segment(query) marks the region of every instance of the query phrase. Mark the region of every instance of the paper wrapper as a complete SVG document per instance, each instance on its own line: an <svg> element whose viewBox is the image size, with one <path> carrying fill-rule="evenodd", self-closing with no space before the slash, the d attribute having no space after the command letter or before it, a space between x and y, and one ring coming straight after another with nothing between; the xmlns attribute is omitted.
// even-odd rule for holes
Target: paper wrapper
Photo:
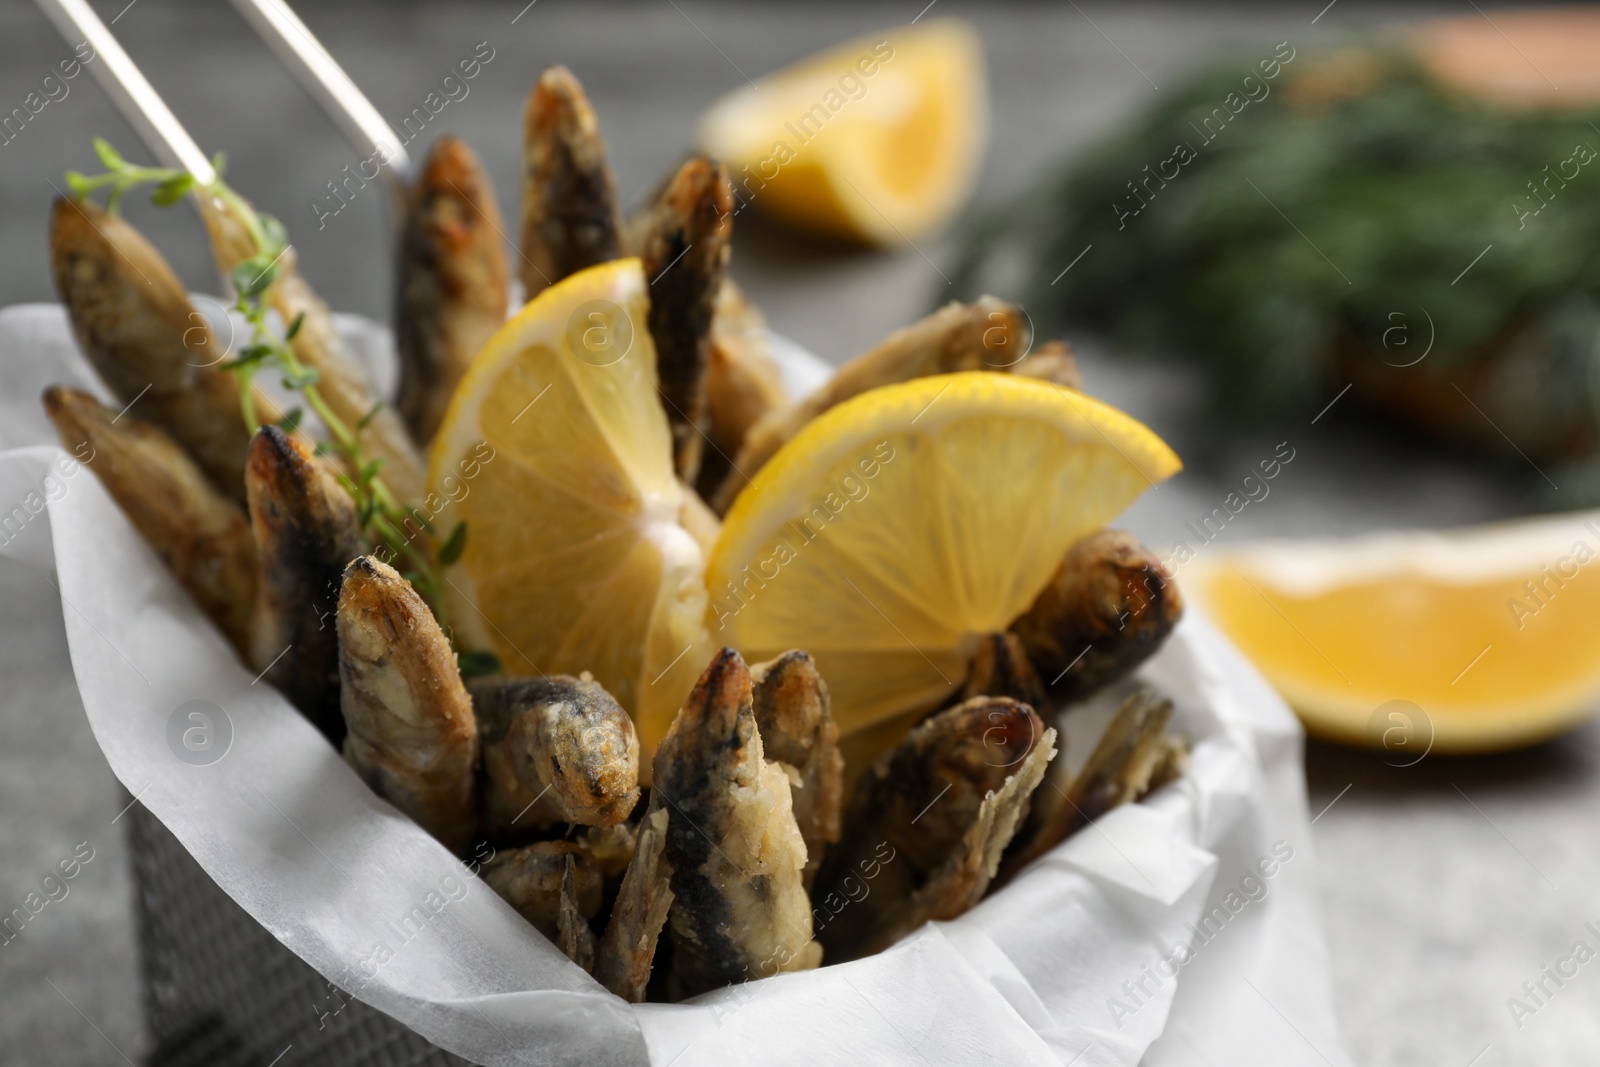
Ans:
<svg viewBox="0 0 1600 1067"><path fill-rule="evenodd" d="M1144 803L1119 808L1072 838L958 921L931 924L876 958L731 987L680 1005L628 1005L601 989L428 835L371 793L307 721L240 662L90 475L58 448L36 400L43 385L59 380L103 391L71 341L60 307L33 304L0 311L0 354L6 381L0 420L0 551L57 578L75 677L94 733L117 777L239 905L322 976L451 1052L481 1064L796 1064L841 1063L1148 1065L1346 1065L1333 1016L1325 949L1314 905L1314 869L1297 721L1264 681L1205 620L1192 612L1140 677L1176 701L1175 728L1194 742L1190 771ZM178 709L197 699L215 705L217 760L202 765L178 759L176 737L193 723ZM1067 718L1065 761L1080 764L1107 718L1105 701ZM384 330L346 316L340 328L392 378ZM797 387L827 373L810 357L784 349L785 373Z"/></svg>

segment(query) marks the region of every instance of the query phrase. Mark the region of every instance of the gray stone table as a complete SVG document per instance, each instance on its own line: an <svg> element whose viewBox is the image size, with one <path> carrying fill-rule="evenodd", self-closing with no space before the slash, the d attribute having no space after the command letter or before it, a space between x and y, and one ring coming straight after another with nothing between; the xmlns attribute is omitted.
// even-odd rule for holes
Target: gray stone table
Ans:
<svg viewBox="0 0 1600 1067"><path fill-rule="evenodd" d="M1600 727L1525 753L1482 760L1431 759L1399 771L1363 753L1314 744L1306 752L1323 912L1343 1036L1359 1064L1591 1064L1600 1041L1600 980L1585 969L1516 1030L1504 1002L1563 954L1600 910L1588 888L1600 880L1590 820L1600 804ZM914 17L925 2L739 5L696 0L601 4L540 0L515 19L524 2L379 3L299 3L303 16L386 116L407 113L480 41L495 51L467 98L450 104L435 124L467 139L485 159L504 205L515 204L521 99L542 66L562 61L582 78L598 107L624 196L635 199L681 154L702 109L720 94L829 43ZM64 898L0 951L0 1063L114 1063L136 1060L143 1049L125 857L114 820L125 801L90 736L67 670L59 601L43 576L0 563L0 910L7 910L80 841L96 850ZM986 201L1021 190L1040 165L1108 135L1173 79L1221 46L1315 48L1365 28L1457 7L1290 4L981 4L941 0L934 13L966 15L981 31L990 58L994 119L979 194ZM308 205L354 156L225 3L95 0L98 9L204 147L228 151L231 181L292 226L305 273L336 308L384 317L390 285L380 200L374 190L317 230ZM1446 453L1387 437L1336 412L1294 433L1295 466L1223 534L1226 541L1473 522L1518 513L1534 498L1533 472L1491 476ZM741 221L733 270L777 328L835 362L853 354L938 301L952 248L935 238L895 252L840 251ZM64 169L93 167L88 138L100 132L134 152L133 135L86 76L0 151L0 304L51 299L44 240L47 205ZM1090 338L1077 338L1090 390L1146 420L1185 454L1199 453L1194 379L1179 368L1133 361ZM1172 545L1186 521L1207 514L1274 442L1243 433L1140 503L1128 523L1152 545ZM0 8L0 112L17 104L67 49L28 3L10 0ZM216 289L193 213L130 208L193 289ZM22 663L56 665L50 684L17 684Z"/></svg>

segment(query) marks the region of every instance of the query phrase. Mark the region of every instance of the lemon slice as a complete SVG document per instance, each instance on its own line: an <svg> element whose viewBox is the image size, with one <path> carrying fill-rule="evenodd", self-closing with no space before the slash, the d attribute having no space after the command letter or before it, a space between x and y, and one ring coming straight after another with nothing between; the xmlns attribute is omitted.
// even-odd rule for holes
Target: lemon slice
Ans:
<svg viewBox="0 0 1600 1067"><path fill-rule="evenodd" d="M988 123L983 50L974 29L959 19L931 19L917 26L899 27L837 47L720 99L703 115L699 137L706 150L731 166L740 200L813 232L883 244L899 244L941 224L958 208L971 188Z"/></svg>
<svg viewBox="0 0 1600 1067"><path fill-rule="evenodd" d="M656 358L647 328L647 289L638 259L626 259L582 271L545 290L502 327L479 353L457 389L431 450L428 507L440 509L431 519L443 534L464 520L469 531L459 563L444 570L451 619L466 647L492 650L511 675L589 672L632 713L647 751L659 740L711 654L704 623L703 551L679 521L684 491L673 473L669 430L657 395Z"/></svg>
<svg viewBox="0 0 1600 1067"><path fill-rule="evenodd" d="M1100 402L1049 382L971 371L920 379L867 392L820 415L784 446L743 491L728 514L708 567L712 638L758 661L794 647L809 650L828 684L841 729L849 733L913 710L934 707L962 683L981 635L1003 630L1032 603L1074 541L1111 520L1143 491L1180 469L1178 457L1145 426Z"/></svg>
<svg viewBox="0 0 1600 1067"><path fill-rule="evenodd" d="M1383 746L1399 757L1398 744L1417 752L1466 753L1519 747L1558 735L1600 708L1600 642L1595 641L1600 610L1600 524L1600 512L1576 516L1491 525L1457 532L1389 534L1340 542L1267 542L1195 560L1181 572L1185 591L1201 604L1298 712L1311 732L1331 740Z"/></svg>

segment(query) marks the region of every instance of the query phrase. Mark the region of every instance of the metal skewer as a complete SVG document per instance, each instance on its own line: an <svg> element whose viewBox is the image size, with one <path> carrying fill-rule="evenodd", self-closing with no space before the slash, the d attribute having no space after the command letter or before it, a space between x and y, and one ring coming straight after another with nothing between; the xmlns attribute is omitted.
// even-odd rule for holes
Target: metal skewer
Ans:
<svg viewBox="0 0 1600 1067"><path fill-rule="evenodd" d="M85 41L93 47L98 61L89 65L92 72L151 152L165 166L188 170L202 185L215 181L216 173L210 161L182 126L105 25L84 0L37 0L38 6L69 42Z"/></svg>

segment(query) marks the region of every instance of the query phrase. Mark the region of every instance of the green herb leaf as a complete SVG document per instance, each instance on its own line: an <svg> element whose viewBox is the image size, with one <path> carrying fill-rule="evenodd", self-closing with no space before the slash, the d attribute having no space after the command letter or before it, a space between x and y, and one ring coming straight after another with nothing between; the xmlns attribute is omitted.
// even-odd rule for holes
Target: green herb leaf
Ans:
<svg viewBox="0 0 1600 1067"><path fill-rule="evenodd" d="M497 656L493 653L485 650L474 650L458 654L458 669L463 678L479 677L499 672L502 668Z"/></svg>
<svg viewBox="0 0 1600 1067"><path fill-rule="evenodd" d="M110 171L119 171L126 168L126 162L114 148L104 138L96 137L92 141L93 148L101 163Z"/></svg>
<svg viewBox="0 0 1600 1067"><path fill-rule="evenodd" d="M278 219L268 214L257 212L257 219L269 247L261 250L264 255L270 251L271 257L275 257L289 245L289 239L286 229Z"/></svg>
<svg viewBox="0 0 1600 1067"><path fill-rule="evenodd" d="M152 192L151 201L155 205L164 207L173 205L181 201L195 185L195 180L192 174L183 172L165 180L158 184Z"/></svg>
<svg viewBox="0 0 1600 1067"><path fill-rule="evenodd" d="M363 432L376 416L385 406L384 401L379 400L363 415L357 423L355 429L357 433Z"/></svg>
<svg viewBox="0 0 1600 1067"><path fill-rule="evenodd" d="M292 434L297 430L303 419L304 412L301 407L295 406L276 423L286 433Z"/></svg>
<svg viewBox="0 0 1600 1067"><path fill-rule="evenodd" d="M76 198L86 198L95 186L90 181L85 175L76 171L67 171L64 176L65 182Z"/></svg>
<svg viewBox="0 0 1600 1067"><path fill-rule="evenodd" d="M360 480L364 483L369 483L377 474L385 462L383 457L376 457L365 462L360 469Z"/></svg>
<svg viewBox="0 0 1600 1067"><path fill-rule="evenodd" d="M230 274L230 279L237 293L246 298L258 295L271 286L277 275L277 266L271 257L264 254L258 254L242 261L234 266Z"/></svg>
<svg viewBox="0 0 1600 1067"><path fill-rule="evenodd" d="M227 157L224 152L219 151L212 157L212 164L217 176L220 181L226 167L227 161Z"/></svg>
<svg viewBox="0 0 1600 1067"><path fill-rule="evenodd" d="M285 368L282 380L284 388L298 391L316 384L320 379L320 373L314 367L301 367L296 370Z"/></svg>
<svg viewBox="0 0 1600 1067"><path fill-rule="evenodd" d="M301 311L296 316L289 326L284 335L285 342L293 340L300 330L305 318L305 312Z"/></svg>
<svg viewBox="0 0 1600 1067"><path fill-rule="evenodd" d="M467 525L465 521L461 521L455 527L438 551L438 562L440 567L447 567L457 563L465 547L467 535Z"/></svg>
<svg viewBox="0 0 1600 1067"><path fill-rule="evenodd" d="M332 452L332 447L329 442L324 441L320 441L315 444L313 451L316 456L320 457L328 455ZM340 475L341 481L348 490L351 486L343 475Z"/></svg>

